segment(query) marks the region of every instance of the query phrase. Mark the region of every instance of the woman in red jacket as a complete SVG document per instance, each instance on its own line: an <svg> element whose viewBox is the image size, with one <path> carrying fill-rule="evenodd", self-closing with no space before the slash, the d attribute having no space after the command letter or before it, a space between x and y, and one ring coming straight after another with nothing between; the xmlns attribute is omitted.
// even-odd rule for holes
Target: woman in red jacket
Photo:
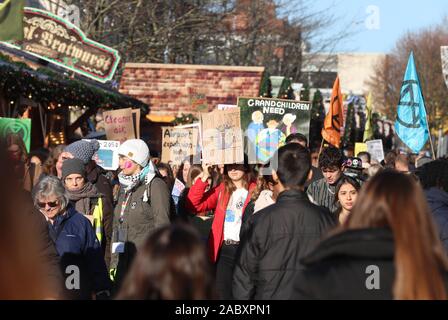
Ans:
<svg viewBox="0 0 448 320"><path fill-rule="evenodd" d="M222 299L232 299L232 290L231 285L236 253L239 243L239 235L243 214L246 207L256 186L255 182L252 179L248 165L242 164L225 165L223 182L219 185L206 192L208 185L207 179L210 177L209 169L210 165L204 165L204 169L198 180L194 184L189 191L187 198L187 205L192 213L199 213L214 210L214 218L208 242L210 259L216 266L216 280L217 290Z"/></svg>

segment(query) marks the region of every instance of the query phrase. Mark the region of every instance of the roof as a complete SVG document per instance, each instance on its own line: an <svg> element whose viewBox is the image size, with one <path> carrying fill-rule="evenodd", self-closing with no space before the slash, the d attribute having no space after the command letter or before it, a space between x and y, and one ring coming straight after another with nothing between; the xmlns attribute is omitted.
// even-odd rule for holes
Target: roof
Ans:
<svg viewBox="0 0 448 320"><path fill-rule="evenodd" d="M126 63L120 85L120 92L138 99L151 106L150 119L163 119L164 122L174 120L175 116L183 114L195 114L201 111L211 111L219 104L236 104L238 96L258 96L264 70L264 67L221 66L213 65L152 64L147 63Z"/></svg>

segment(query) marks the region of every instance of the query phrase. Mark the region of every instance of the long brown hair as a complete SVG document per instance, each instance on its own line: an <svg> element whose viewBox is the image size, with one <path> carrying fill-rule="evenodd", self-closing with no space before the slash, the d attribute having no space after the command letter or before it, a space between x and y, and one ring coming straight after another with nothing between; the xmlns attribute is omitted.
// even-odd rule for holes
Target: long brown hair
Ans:
<svg viewBox="0 0 448 320"><path fill-rule="evenodd" d="M206 246L192 227L180 224L173 224L157 230L148 238L140 249L135 259L119 293L116 299L139 300L193 300L214 299L215 295L212 269L206 253Z"/></svg>
<svg viewBox="0 0 448 320"><path fill-rule="evenodd" d="M59 156L63 151L66 146L67 145L59 145L54 147L51 151L49 156L43 165L43 170L46 174L51 175L57 176L56 164L58 160Z"/></svg>
<svg viewBox="0 0 448 320"><path fill-rule="evenodd" d="M221 205L224 205L226 201L232 194L236 189L236 187L232 180L230 178L228 174L228 165L225 165L224 170L223 180L224 188L224 195L225 196L221 197L222 201ZM249 167L245 165L245 172L242 179L243 179L243 187L247 190L249 190L250 183L254 181L253 176Z"/></svg>
<svg viewBox="0 0 448 320"><path fill-rule="evenodd" d="M421 188L410 176L387 170L373 177L362 189L345 227L351 229L387 227L393 232L395 249L395 266L396 274L393 289L394 299L447 299L443 271L448 269L448 265L444 250L432 220L430 211Z"/></svg>
<svg viewBox="0 0 448 320"><path fill-rule="evenodd" d="M22 161L24 163L28 161L28 153L24 142L22 137L19 134L15 133L11 133L6 136L6 143L8 148L13 145L17 145L21 151Z"/></svg>

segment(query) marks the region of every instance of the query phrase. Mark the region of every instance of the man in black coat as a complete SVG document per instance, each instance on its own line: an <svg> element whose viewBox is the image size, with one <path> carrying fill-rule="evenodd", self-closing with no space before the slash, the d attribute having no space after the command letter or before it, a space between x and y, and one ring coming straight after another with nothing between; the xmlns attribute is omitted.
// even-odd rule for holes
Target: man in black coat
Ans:
<svg viewBox="0 0 448 320"><path fill-rule="evenodd" d="M327 231L335 225L335 221L328 210L319 207L311 203L304 192L304 184L310 177L311 163L309 151L299 144L290 144L280 148L271 160L271 165L273 177L279 195L276 203L260 211L252 230L240 244L240 255L237 260L233 278L233 294L235 299L289 299L291 295L293 282L297 273L301 268L299 260L310 251Z"/></svg>

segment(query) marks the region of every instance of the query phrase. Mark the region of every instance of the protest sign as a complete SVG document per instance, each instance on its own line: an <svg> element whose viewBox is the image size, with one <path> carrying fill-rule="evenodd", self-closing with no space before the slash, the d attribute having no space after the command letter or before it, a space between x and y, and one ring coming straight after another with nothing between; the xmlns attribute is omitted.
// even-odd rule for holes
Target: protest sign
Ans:
<svg viewBox="0 0 448 320"><path fill-rule="evenodd" d="M186 158L193 157L198 154L197 153L199 138L198 139L199 131L199 124L192 125L179 127L162 127L162 162L168 163L170 161L176 164L181 164Z"/></svg>
<svg viewBox="0 0 448 320"><path fill-rule="evenodd" d="M232 108L227 110L218 110L208 113L202 113L201 116L202 142L202 159L203 163L216 164L221 164L244 163L244 152L243 137L240 125L240 108Z"/></svg>
<svg viewBox="0 0 448 320"><path fill-rule="evenodd" d="M363 152L368 151L367 146L367 144L365 143L355 143L355 148L354 153L356 158L360 152Z"/></svg>
<svg viewBox="0 0 448 320"><path fill-rule="evenodd" d="M372 161L377 161L378 163L385 159L384 158L383 144L382 140L372 140L366 142L368 150L369 154L370 153Z"/></svg>
<svg viewBox="0 0 448 320"><path fill-rule="evenodd" d="M172 195L178 197L180 196L185 188L185 186L180 180L176 178L175 181L172 192Z"/></svg>
<svg viewBox="0 0 448 320"><path fill-rule="evenodd" d="M133 121L132 108L127 108L125 109L121 109L109 111L104 111L103 115L105 126L106 135L108 140L114 140L122 142L128 139L135 139L135 134Z"/></svg>
<svg viewBox="0 0 448 320"><path fill-rule="evenodd" d="M94 161L105 170L114 170L118 169L119 164L118 153L118 149L120 145L120 141L100 140L96 140L99 142L100 146L99 150L95 154L93 157ZM89 142L89 139L82 139Z"/></svg>
<svg viewBox="0 0 448 320"><path fill-rule="evenodd" d="M26 148L28 152L30 151L31 137L31 119L27 119L5 118L0 118L0 136L5 137L9 134L19 134L22 138L25 144Z"/></svg>
<svg viewBox="0 0 448 320"><path fill-rule="evenodd" d="M245 138L245 151L248 155L249 159L249 163L265 163L270 159L276 150L284 144L287 136L293 133L303 133L307 138L309 137L310 117L311 103L288 100L260 98L238 98L238 105L241 111L241 127L244 132Z"/></svg>
<svg viewBox="0 0 448 320"><path fill-rule="evenodd" d="M134 130L135 138L140 139L140 123L141 113L140 109L133 109L132 111Z"/></svg>

